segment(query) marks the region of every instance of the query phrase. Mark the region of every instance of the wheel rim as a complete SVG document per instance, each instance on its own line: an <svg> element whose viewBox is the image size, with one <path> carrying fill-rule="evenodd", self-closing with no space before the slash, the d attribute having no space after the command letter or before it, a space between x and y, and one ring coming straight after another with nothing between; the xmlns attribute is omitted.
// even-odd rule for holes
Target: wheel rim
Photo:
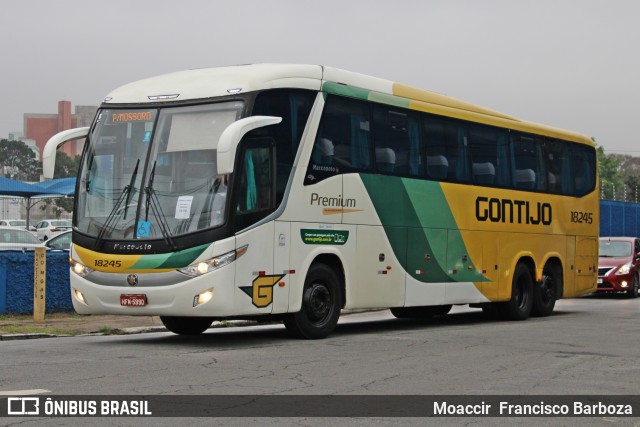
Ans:
<svg viewBox="0 0 640 427"><path fill-rule="evenodd" d="M307 294L306 308L308 319L315 324L320 324L325 322L330 316L332 304L332 298L331 293L325 285L321 283L315 283L311 285Z"/></svg>
<svg viewBox="0 0 640 427"><path fill-rule="evenodd" d="M515 291L516 293L515 298L517 306L520 310L524 310L528 304L528 300L529 296L526 290L527 286L526 281L522 275L518 281Z"/></svg>

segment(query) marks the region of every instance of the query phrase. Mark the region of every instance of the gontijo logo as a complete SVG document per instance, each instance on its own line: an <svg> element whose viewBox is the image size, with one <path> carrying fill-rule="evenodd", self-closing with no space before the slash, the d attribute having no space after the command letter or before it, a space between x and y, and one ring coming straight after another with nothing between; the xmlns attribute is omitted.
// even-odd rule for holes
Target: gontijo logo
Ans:
<svg viewBox="0 0 640 427"><path fill-rule="evenodd" d="M502 199L479 196L476 200L475 204L477 220L483 222L487 221L504 223L531 224L536 225L541 224L546 225L550 225L552 221L552 206L548 203L532 202L521 200Z"/></svg>

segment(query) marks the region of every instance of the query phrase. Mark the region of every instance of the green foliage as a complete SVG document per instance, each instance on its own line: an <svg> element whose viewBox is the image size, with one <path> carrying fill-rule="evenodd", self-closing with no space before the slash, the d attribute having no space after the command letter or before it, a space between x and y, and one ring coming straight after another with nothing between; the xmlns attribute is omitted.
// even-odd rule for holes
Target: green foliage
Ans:
<svg viewBox="0 0 640 427"><path fill-rule="evenodd" d="M18 180L35 182L39 181L42 169L40 163L36 159L36 155L27 145L20 141L2 139L0 142L0 176L11 178Z"/></svg>
<svg viewBox="0 0 640 427"><path fill-rule="evenodd" d="M54 178L59 178L76 177L78 171L80 160L80 156L76 156L72 159L62 151L56 151L56 162L54 172Z"/></svg>
<svg viewBox="0 0 640 427"><path fill-rule="evenodd" d="M601 193L603 199L613 200L617 199L624 190L623 186L624 184L621 174L619 170L620 165L617 159L609 155L606 155L602 146L598 146L597 149L598 169L601 183Z"/></svg>

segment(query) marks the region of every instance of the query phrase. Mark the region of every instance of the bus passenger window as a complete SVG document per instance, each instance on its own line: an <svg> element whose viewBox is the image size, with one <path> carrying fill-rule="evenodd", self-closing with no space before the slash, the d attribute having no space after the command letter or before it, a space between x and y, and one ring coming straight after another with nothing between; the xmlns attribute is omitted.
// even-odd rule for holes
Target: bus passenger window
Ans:
<svg viewBox="0 0 640 427"><path fill-rule="evenodd" d="M514 162L514 186L516 189L529 190L545 190L547 178L544 175L542 151L542 145L532 137L525 135L516 133L512 135L512 150Z"/></svg>
<svg viewBox="0 0 640 427"><path fill-rule="evenodd" d="M371 153L369 113L367 104L357 101L333 96L329 96L326 103L304 182L305 185L311 185L335 175L357 171L370 171L372 164Z"/></svg>

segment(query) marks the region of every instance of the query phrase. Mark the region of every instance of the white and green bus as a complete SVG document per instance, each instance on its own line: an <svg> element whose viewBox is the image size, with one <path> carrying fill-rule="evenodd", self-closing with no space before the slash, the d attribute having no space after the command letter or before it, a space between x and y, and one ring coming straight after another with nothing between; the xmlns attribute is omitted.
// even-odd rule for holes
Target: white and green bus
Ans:
<svg viewBox="0 0 640 427"><path fill-rule="evenodd" d="M73 129L52 137L44 150L44 177L52 177L56 147L71 139L86 138L77 182L71 253L71 292L75 311L84 314L158 315L169 330L179 334L200 334L216 319L281 319L292 334L306 338L324 338L334 330L342 309L390 308L395 317L425 317L446 314L454 304L468 304L513 320L551 314L557 299L595 291L597 277L598 183L594 143L584 135L531 123L456 99L369 76L323 66L262 64L184 71L135 82L116 89L105 98L91 128Z"/></svg>

